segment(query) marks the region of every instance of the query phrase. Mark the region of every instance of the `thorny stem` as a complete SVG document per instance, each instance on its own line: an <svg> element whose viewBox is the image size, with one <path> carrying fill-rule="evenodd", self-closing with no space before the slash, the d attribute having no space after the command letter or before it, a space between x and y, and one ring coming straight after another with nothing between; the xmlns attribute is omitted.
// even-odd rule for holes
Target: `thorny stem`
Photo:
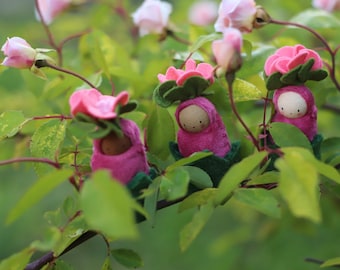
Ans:
<svg viewBox="0 0 340 270"><path fill-rule="evenodd" d="M172 38L180 43L185 44L183 45L188 45L188 46L192 45L190 41L189 43L189 41L182 38L175 34L176 33L171 30L167 29L166 31L166 35L172 37Z"/></svg>
<svg viewBox="0 0 340 270"><path fill-rule="evenodd" d="M48 61L44 60L37 60L35 63L35 64L38 68L47 67L51 68L58 71L71 75L78 78L83 81L87 84L92 88L96 88L97 87L93 84L91 82L81 75L77 73L70 70L65 69L61 67L48 63Z"/></svg>
<svg viewBox="0 0 340 270"><path fill-rule="evenodd" d="M45 158L26 157L20 157L22 158L7 159L9 160L0 161L0 166L5 165L16 163L25 162L31 162L44 163L50 165L55 168L58 169L62 168L61 167L60 164L49 159Z"/></svg>
<svg viewBox="0 0 340 270"><path fill-rule="evenodd" d="M232 85L235 78L235 74L233 73L227 73L226 75L226 79L228 86L228 88L229 98L232 110L235 115L250 137L251 141L258 151L260 151L260 148L259 143L253 134L243 120L239 114L236 107L233 97L233 89Z"/></svg>
<svg viewBox="0 0 340 270"><path fill-rule="evenodd" d="M58 115L49 115L47 116L40 116L32 117L32 120L38 120L53 119L68 120L70 120L74 118L70 116Z"/></svg>
<svg viewBox="0 0 340 270"><path fill-rule="evenodd" d="M42 15L42 12L38 0L35 0L35 4L38 15L41 21L43 27L48 37L49 43L53 49L54 48L56 50L58 57L58 63L61 67L62 63L62 47L57 45L54 39L53 35L44 19Z"/></svg>
<svg viewBox="0 0 340 270"><path fill-rule="evenodd" d="M330 54L331 60L331 66L329 69L330 77L333 82L338 90L340 91L340 84L337 79L336 76L335 69L336 71L335 58L336 54L339 49L339 47L338 47L334 50L332 50L328 43L326 39L317 32L311 28L307 26L297 23L285 21L276 20L271 18L269 21L269 23L280 25L291 26L293 26L304 29L314 35L325 47L326 51Z"/></svg>
<svg viewBox="0 0 340 270"><path fill-rule="evenodd" d="M63 65L63 59L62 50L65 43L71 40L82 36L92 31L88 29L76 34L70 36L61 41L59 44L57 44L51 31L49 27L44 19L42 15L42 13L38 0L35 0L35 3L36 9L42 25L46 33L48 38L48 42L51 47L56 50L58 59L58 65L61 66Z"/></svg>
<svg viewBox="0 0 340 270"><path fill-rule="evenodd" d="M262 125L263 129L263 133L265 140L264 139L264 144L263 148L266 149L267 147L267 141L266 137L268 133L267 132L267 126L266 122L267 122L266 116L267 110L268 100L269 102L268 95L269 95L268 90L266 96L264 100L264 104L263 119Z"/></svg>
<svg viewBox="0 0 340 270"><path fill-rule="evenodd" d="M66 43L71 40L77 38L82 37L82 36L91 32L91 29L87 29L83 31L82 32L71 35L61 41L58 47L60 47L60 51L61 49L65 44Z"/></svg>

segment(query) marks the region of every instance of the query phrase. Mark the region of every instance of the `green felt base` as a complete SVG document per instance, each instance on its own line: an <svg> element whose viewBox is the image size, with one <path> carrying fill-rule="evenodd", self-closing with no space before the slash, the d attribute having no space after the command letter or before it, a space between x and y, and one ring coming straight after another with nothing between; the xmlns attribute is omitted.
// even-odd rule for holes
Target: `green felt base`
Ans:
<svg viewBox="0 0 340 270"><path fill-rule="evenodd" d="M154 169L152 167L148 175L143 172L140 172L135 175L132 180L128 182L127 187L130 191L133 197L137 197L142 194L140 194L141 190L148 188L152 181L156 176L156 173Z"/></svg>
<svg viewBox="0 0 340 270"><path fill-rule="evenodd" d="M231 149L224 158L219 157L214 155L209 156L196 161L188 165L197 167L205 171L210 177L213 183L213 187L217 187L222 178L232 165L239 161L240 161L240 142L233 142ZM183 158L178 148L178 144L174 142L170 142L170 150L173 156L177 160Z"/></svg>

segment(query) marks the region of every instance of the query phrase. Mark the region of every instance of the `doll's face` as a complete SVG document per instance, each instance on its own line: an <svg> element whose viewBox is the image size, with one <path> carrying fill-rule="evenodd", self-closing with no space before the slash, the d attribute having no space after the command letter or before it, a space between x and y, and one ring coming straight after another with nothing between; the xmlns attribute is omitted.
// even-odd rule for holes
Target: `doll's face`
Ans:
<svg viewBox="0 0 340 270"><path fill-rule="evenodd" d="M193 133L197 133L202 131L209 126L210 122L210 120L207 112L200 107L196 105L191 105L187 107L180 111L179 115L179 119L180 125L185 131Z"/></svg>
<svg viewBox="0 0 340 270"><path fill-rule="evenodd" d="M279 113L288 118L297 118L301 117L305 115L307 111L307 104L303 97L299 94L295 92L286 92L282 94L278 97L277 103L277 107L279 111Z"/></svg>

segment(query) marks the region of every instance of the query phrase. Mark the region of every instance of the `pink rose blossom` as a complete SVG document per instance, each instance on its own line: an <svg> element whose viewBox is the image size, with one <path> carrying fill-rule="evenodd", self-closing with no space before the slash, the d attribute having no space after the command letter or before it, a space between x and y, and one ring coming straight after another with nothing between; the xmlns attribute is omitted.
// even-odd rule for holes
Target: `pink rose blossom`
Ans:
<svg viewBox="0 0 340 270"><path fill-rule="evenodd" d="M207 1L201 1L194 3L191 7L189 11L189 22L195 25L204 26L208 25L212 23L216 20L218 12L218 6L215 2Z"/></svg>
<svg viewBox="0 0 340 270"><path fill-rule="evenodd" d="M253 23L255 19L256 13L256 3L252 0L223 0L220 4L218 14L218 18L214 25L216 32L223 32L225 28L231 27L239 29L242 32L251 32L253 28Z"/></svg>
<svg viewBox="0 0 340 270"><path fill-rule="evenodd" d="M219 40L212 41L212 50L216 60L218 66L222 67L225 71L229 71L234 70L239 67L240 63L240 54L242 46L243 41L242 39L242 35L240 31L234 28L225 28L223 39Z"/></svg>
<svg viewBox="0 0 340 270"><path fill-rule="evenodd" d="M43 18L45 23L48 24L52 23L52 22L56 16L57 16L70 6L72 0L38 0L39 9ZM38 12L37 9L35 11L37 19L40 20L40 17Z"/></svg>
<svg viewBox="0 0 340 270"><path fill-rule="evenodd" d="M168 68L165 75L161 74L158 74L158 78L161 83L171 80L175 80L177 84L179 86L183 85L186 80L191 77L195 76L199 76L204 78L210 82L212 84L214 80L213 75L213 71L214 69L210 64L206 63L201 63L196 66L196 62L192 59L190 59L186 62L185 66L185 70L180 69L176 69L176 68L172 66Z"/></svg>
<svg viewBox="0 0 340 270"><path fill-rule="evenodd" d="M318 9L327 10L325 11L331 12L335 10L340 10L340 0L313 0L312 3L313 7L314 7Z"/></svg>
<svg viewBox="0 0 340 270"><path fill-rule="evenodd" d="M157 34L161 34L167 26L170 13L172 12L172 8L171 4L163 1L157 0L145 0L141 6L132 14L134 24L138 26L139 30L140 36L143 36L152 33Z"/></svg>
<svg viewBox="0 0 340 270"><path fill-rule="evenodd" d="M35 61L35 57L37 56L37 51L30 46L25 40L19 37L13 37L7 39L6 43L2 46L1 50L5 55L6 57L1 64L5 66L17 68L31 68L33 65Z"/></svg>
<svg viewBox="0 0 340 270"><path fill-rule="evenodd" d="M279 49L272 55L266 60L264 68L266 76L269 76L274 73L279 72L283 74L287 73L296 67L307 62L309 59L313 58L315 61L312 70L316 70L322 68L323 64L321 58L317 52L313 50L305 48L303 45L297 45L293 46L285 46Z"/></svg>
<svg viewBox="0 0 340 270"><path fill-rule="evenodd" d="M83 90L79 90L73 93L69 99L69 103L71 108L71 112L74 117L77 113L81 113L100 119L111 119L117 117L117 113L115 111L118 105L127 105L129 98L128 92L124 91L118 94L116 97L107 95L102 95L98 90L94 89L85 89Z"/></svg>

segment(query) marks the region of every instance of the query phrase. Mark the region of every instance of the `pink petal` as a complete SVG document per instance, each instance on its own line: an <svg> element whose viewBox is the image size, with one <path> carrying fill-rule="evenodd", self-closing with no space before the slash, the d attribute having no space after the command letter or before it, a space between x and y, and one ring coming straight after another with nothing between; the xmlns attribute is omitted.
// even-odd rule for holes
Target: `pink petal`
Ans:
<svg viewBox="0 0 340 270"><path fill-rule="evenodd" d="M194 70L192 71L185 72L181 77L180 76L176 82L179 86L183 85L185 81L189 78L194 76L198 76L202 77L201 73L197 71Z"/></svg>
<svg viewBox="0 0 340 270"><path fill-rule="evenodd" d="M275 54L267 58L267 59L264 66L265 73L268 77L269 76L274 73L277 71L273 69L275 68L274 64L277 60L279 56Z"/></svg>
<svg viewBox="0 0 340 270"><path fill-rule="evenodd" d="M196 64L195 60L194 60L190 58L190 59L187 60L185 64L185 71L189 71L197 69L196 68Z"/></svg>
<svg viewBox="0 0 340 270"><path fill-rule="evenodd" d="M308 56L308 52L300 52L300 53L295 56L295 57L291 59L287 65L287 66L289 70L293 69L299 65L304 64L306 61L306 57Z"/></svg>
<svg viewBox="0 0 340 270"><path fill-rule="evenodd" d="M88 114L88 106L90 106L98 100L101 94L98 90L94 89L82 89L84 90L79 90L75 92L71 95L69 99L69 104L71 109L71 113L74 117L77 113L81 113Z"/></svg>
<svg viewBox="0 0 340 270"><path fill-rule="evenodd" d="M287 73L289 70L289 68L287 66L290 60L289 58L282 58L278 59L274 64L273 62L274 66L274 70L275 70L283 74Z"/></svg>

